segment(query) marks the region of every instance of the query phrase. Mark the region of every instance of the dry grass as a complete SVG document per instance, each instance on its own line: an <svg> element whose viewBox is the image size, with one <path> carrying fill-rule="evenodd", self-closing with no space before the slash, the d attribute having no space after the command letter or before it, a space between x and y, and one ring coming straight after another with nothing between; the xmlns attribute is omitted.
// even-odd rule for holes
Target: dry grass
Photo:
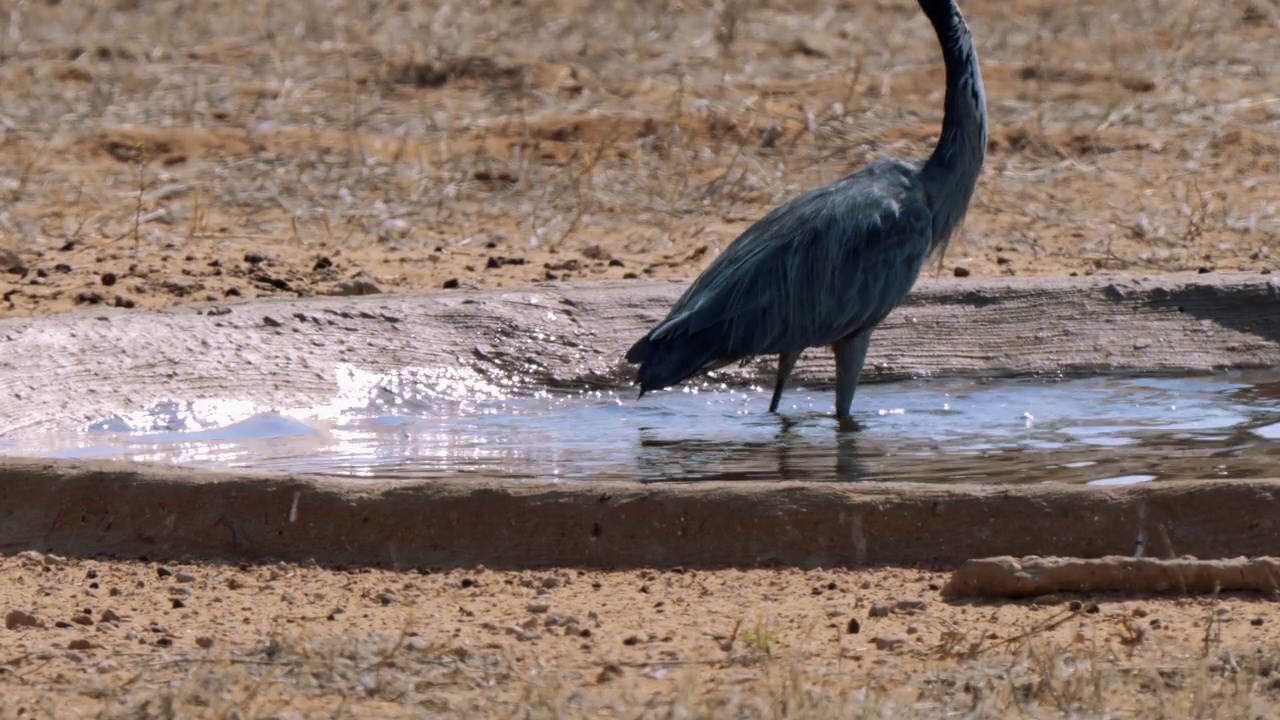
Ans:
<svg viewBox="0 0 1280 720"><path fill-rule="evenodd" d="M1071 604L944 603L935 594L945 574L914 570L539 572L456 571L426 574L360 569L337 571L286 564L231 567L190 562L164 565L146 562L38 560L0 557L0 605L28 609L41 626L0 629L0 717L162 717L253 718L332 717L639 718L975 718L980 717L1253 718L1274 716L1280 691L1275 635L1280 616L1273 603L1254 597L1110 599Z"/></svg>
<svg viewBox="0 0 1280 720"><path fill-rule="evenodd" d="M143 3L21 3L0 20L0 90L6 97L0 145L0 239L51 275L10 312L36 311L72 292L54 266L63 259L92 281L105 265L126 281L110 290L145 305L226 293L315 292L364 269L388 288L437 287L444 277L491 284L525 283L550 277L691 276L752 220L779 201L881 154L922 155L932 144L942 105L940 65L928 25L909 0L836 3L725 0L689 3L547 0L475 4L318 2L301 6L192 0ZM984 60L993 129L989 162L965 235L950 259L980 274L1266 267L1280 226L1273 189L1280 178L1275 9L1259 0L1233 0L1211 10L1191 0L1126 3L976 0L965 5ZM272 256L274 275L239 264L252 251ZM313 267L321 255L336 266Z"/></svg>

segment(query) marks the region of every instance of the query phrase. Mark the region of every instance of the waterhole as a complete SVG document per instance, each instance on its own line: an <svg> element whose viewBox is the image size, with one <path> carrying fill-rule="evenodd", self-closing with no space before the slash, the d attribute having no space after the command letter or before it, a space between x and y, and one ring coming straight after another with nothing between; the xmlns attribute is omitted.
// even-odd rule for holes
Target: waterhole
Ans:
<svg viewBox="0 0 1280 720"><path fill-rule="evenodd" d="M108 458L191 466L301 472L402 480L473 475L492 478L669 482L720 480L771 480L1130 484L1158 479L1271 477L1280 451L1280 380L1275 372L1250 371L1191 378L1124 378L984 380L932 379L860 386L853 406L857 429L840 429L831 414L833 396L829 389L796 387L787 392L779 416L766 413L769 395L764 388L733 389L709 383L650 394L637 401L633 390L608 390L509 397L500 386L483 380L421 370L378 376L346 367L338 396L325 406L274 410L236 401L166 401L141 412L104 417L75 432L0 438L0 454L53 458Z"/></svg>

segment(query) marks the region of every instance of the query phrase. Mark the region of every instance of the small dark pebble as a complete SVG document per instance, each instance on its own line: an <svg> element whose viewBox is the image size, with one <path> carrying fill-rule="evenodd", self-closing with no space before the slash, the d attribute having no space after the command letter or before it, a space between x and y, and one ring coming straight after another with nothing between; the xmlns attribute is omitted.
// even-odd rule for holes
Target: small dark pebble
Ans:
<svg viewBox="0 0 1280 720"><path fill-rule="evenodd" d="M47 270L43 268L38 268L36 271L36 276L39 278L46 278L50 275Z"/></svg>
<svg viewBox="0 0 1280 720"><path fill-rule="evenodd" d="M1264 624L1264 618L1260 617L1254 617L1250 622L1252 626L1259 627Z"/></svg>
<svg viewBox="0 0 1280 720"><path fill-rule="evenodd" d="M77 303L89 304L94 305L101 304L105 299L100 293L93 291L81 291L74 297Z"/></svg>
<svg viewBox="0 0 1280 720"><path fill-rule="evenodd" d="M627 646L633 646L638 644L642 641L638 636L630 635L623 640L623 644Z"/></svg>
<svg viewBox="0 0 1280 720"><path fill-rule="evenodd" d="M66 263L57 263L54 267L54 271L61 273L69 273L72 271L72 267Z"/></svg>
<svg viewBox="0 0 1280 720"><path fill-rule="evenodd" d="M261 264L267 261L267 259L264 255L256 253L249 253L244 256L244 261L252 265L256 265Z"/></svg>
<svg viewBox="0 0 1280 720"><path fill-rule="evenodd" d="M996 261L998 265L1008 265L1012 263L1011 259L1005 256L997 256Z"/></svg>
<svg viewBox="0 0 1280 720"><path fill-rule="evenodd" d="M967 268L962 266L955 266L953 273L955 277L967 277L971 275L971 271Z"/></svg>
<svg viewBox="0 0 1280 720"><path fill-rule="evenodd" d="M608 265L612 267L623 267L624 265L623 261L617 258L609 259Z"/></svg>
<svg viewBox="0 0 1280 720"><path fill-rule="evenodd" d="M156 571L158 576L162 578L169 577L172 575L172 571L168 568L164 566L159 566Z"/></svg>
<svg viewBox="0 0 1280 720"><path fill-rule="evenodd" d="M224 291L224 296L231 297L238 297L242 294L240 290L235 287L231 287Z"/></svg>
<svg viewBox="0 0 1280 720"><path fill-rule="evenodd" d="M161 637L154 642L155 646L167 648L172 646L173 642L172 638L166 637Z"/></svg>
<svg viewBox="0 0 1280 720"><path fill-rule="evenodd" d="M180 609L185 607L185 603L179 598L171 598L171 605L173 609Z"/></svg>
<svg viewBox="0 0 1280 720"><path fill-rule="evenodd" d="M1088 614L1098 614L1100 611L1100 606L1095 602L1089 602L1084 605L1084 612Z"/></svg>
<svg viewBox="0 0 1280 720"><path fill-rule="evenodd" d="M846 627L846 632L849 634L858 634L861 628L860 623L857 618L850 618Z"/></svg>
<svg viewBox="0 0 1280 720"><path fill-rule="evenodd" d="M262 320L262 325L270 327L282 327L282 322L270 316L264 316Z"/></svg>
<svg viewBox="0 0 1280 720"><path fill-rule="evenodd" d="M68 252L74 250L76 246L76 242L73 240L66 240L63 244L59 249L63 252Z"/></svg>
<svg viewBox="0 0 1280 720"><path fill-rule="evenodd" d="M131 309L135 307L136 305L135 301L131 299L118 294L117 294L114 299L112 304L116 307L120 308Z"/></svg>
<svg viewBox="0 0 1280 720"><path fill-rule="evenodd" d="M1202 266L1198 268L1198 274L1207 274L1213 272L1213 268L1209 266Z"/></svg>
<svg viewBox="0 0 1280 720"><path fill-rule="evenodd" d="M470 588L476 586L476 581L472 578L468 577L464 577L460 582L460 586L463 588Z"/></svg>
<svg viewBox="0 0 1280 720"><path fill-rule="evenodd" d="M623 275L623 279L637 279L638 275L633 272L628 272Z"/></svg>
<svg viewBox="0 0 1280 720"><path fill-rule="evenodd" d="M1071 600L1068 605L1069 610L1073 612L1077 612L1081 610L1083 606L1079 600Z"/></svg>
<svg viewBox="0 0 1280 720"><path fill-rule="evenodd" d="M444 281L442 285L442 289L455 289L459 287L459 280L456 278L451 278Z"/></svg>
<svg viewBox="0 0 1280 720"><path fill-rule="evenodd" d="M105 286L111 286L115 285L118 279L117 275L112 272L106 272L101 275L101 283Z"/></svg>
<svg viewBox="0 0 1280 720"><path fill-rule="evenodd" d="M329 257L321 256L315 262L313 266L313 271L319 271L331 268L333 264L332 260Z"/></svg>

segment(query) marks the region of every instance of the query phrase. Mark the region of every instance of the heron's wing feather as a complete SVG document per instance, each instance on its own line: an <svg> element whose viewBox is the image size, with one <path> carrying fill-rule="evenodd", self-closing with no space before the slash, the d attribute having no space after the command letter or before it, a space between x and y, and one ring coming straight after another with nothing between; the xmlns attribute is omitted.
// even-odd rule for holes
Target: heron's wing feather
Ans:
<svg viewBox="0 0 1280 720"><path fill-rule="evenodd" d="M777 208L746 231L713 262L678 302L666 320L651 332L648 340L698 344L701 352L691 354L714 362L827 344L878 324L909 292L930 249L932 217L911 165L884 161L801 196Z"/></svg>

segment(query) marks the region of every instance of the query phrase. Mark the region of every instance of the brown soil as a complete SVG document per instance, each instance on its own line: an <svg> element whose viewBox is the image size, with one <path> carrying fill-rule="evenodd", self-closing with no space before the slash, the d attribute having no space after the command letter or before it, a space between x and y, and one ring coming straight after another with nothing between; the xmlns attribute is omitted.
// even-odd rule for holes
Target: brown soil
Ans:
<svg viewBox="0 0 1280 720"><path fill-rule="evenodd" d="M48 314L91 303L150 308L191 299L525 284L552 278L689 278L767 207L878 155L927 153L941 113L940 64L928 27L910 2L700 2L298 3L121 0L114 3L20 3L0 22L0 315ZM1126 712L1135 717L1264 717L1274 714L1277 611L1252 597L1156 600L1102 598L1100 606L943 604L940 573L905 570L418 574L174 563L161 578L155 563L8 557L0 561L0 610L17 625L0 631L0 713L9 716L331 716L846 717L861 712L920 717ZM992 123L990 157L968 223L941 271L989 275L1269 268L1280 224L1273 197L1280 173L1275 6L1257 1L1142 3L973 0L965 6L983 56ZM875 601L889 603L888 616L870 618Z"/></svg>
<svg viewBox="0 0 1280 720"><path fill-rule="evenodd" d="M746 1L643 4L557 0L471 5L329 3L324 11L257 1L174 0L181 24L153 4L123 1L112 4L29 2L6 18L0 47L0 196L0 291L0 315L43 314L92 303L155 307L186 299L433 289L450 284L513 285L558 278L689 278L768 207L879 155L923 156L935 140L942 100L940 59L928 25L910 0L838 3ZM1234 0L1212 9L1190 0L1166 4L973 1L965 5L983 57L992 128L989 157L970 219L940 271L985 275L1268 268L1280 225L1273 190L1280 182L1275 9L1265 2Z"/></svg>

